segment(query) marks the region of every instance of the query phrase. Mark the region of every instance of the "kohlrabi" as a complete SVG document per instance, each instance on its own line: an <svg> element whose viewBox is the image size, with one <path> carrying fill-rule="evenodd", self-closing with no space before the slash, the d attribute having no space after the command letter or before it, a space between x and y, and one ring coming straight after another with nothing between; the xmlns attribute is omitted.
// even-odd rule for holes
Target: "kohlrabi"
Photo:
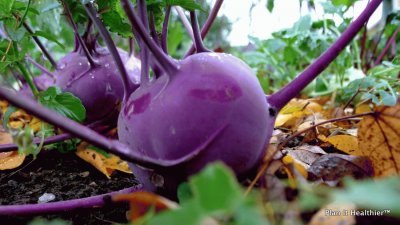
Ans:
<svg viewBox="0 0 400 225"><path fill-rule="evenodd" d="M202 168L208 163L220 160L230 166L240 178L251 174L260 165L273 130L276 113L329 65L358 32L383 0L371 0L367 7L332 46L308 67L293 81L273 95L265 96L255 76L247 65L232 55L210 52L202 45L194 11L190 11L197 53L179 61L174 60L164 53L150 36L148 29L134 12L132 4L129 0L121 0L122 5L128 16L135 34L140 40L140 48L148 48L153 58L164 74L155 79L149 79L149 74L142 73L140 86L132 95L127 85L129 78L117 51L107 31L101 23L92 2L86 1L85 8L98 28L113 57L124 81L124 96L118 122L118 132L120 141L110 140L79 124L62 117L40 106L29 99L21 98L4 88L0 87L0 97L42 119L56 125L62 129L95 145L119 155L131 161L134 173L145 185L148 189L170 194L176 192L177 185ZM145 8L145 1L138 0L138 9ZM142 64L142 68L148 68L148 63Z"/></svg>

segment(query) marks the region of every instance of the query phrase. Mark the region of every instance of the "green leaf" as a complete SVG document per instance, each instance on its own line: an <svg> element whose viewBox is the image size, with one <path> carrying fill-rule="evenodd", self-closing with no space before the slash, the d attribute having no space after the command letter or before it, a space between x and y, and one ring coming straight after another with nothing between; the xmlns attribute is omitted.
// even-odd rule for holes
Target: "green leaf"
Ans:
<svg viewBox="0 0 400 225"><path fill-rule="evenodd" d="M62 92L60 88L52 86L54 87L50 87L45 91L41 92L39 95L39 102L43 105L61 114L62 115L67 117L78 122L84 121L86 116L86 111L81 101L71 93L67 92Z"/></svg>
<svg viewBox="0 0 400 225"><path fill-rule="evenodd" d="M2 121L2 125L4 129L4 130L8 130L8 125L7 125L9 121L9 119L12 113L16 112L18 109L15 107L11 105L10 104L7 108L6 112L4 114Z"/></svg>
<svg viewBox="0 0 400 225"><path fill-rule="evenodd" d="M18 152L22 154L31 154L35 157L40 152L40 148L33 142L34 138L34 133L32 129L28 126L26 126L22 129L9 129L9 131L12 137L13 141L18 147Z"/></svg>
<svg viewBox="0 0 400 225"><path fill-rule="evenodd" d="M274 0L268 0L267 3L267 8L270 13L272 13L274 6Z"/></svg>
<svg viewBox="0 0 400 225"><path fill-rule="evenodd" d="M344 6L348 7L353 5L356 1L359 1L357 0L332 0L332 4L336 6Z"/></svg>
<svg viewBox="0 0 400 225"><path fill-rule="evenodd" d="M356 204L360 208L370 209L377 210L388 210L391 212L386 215L391 215L400 216L400 181L399 177L390 177L385 179L377 180L366 180L362 181L346 180L345 183L346 188L342 190L334 190L332 194L332 199L338 202L350 202Z"/></svg>
<svg viewBox="0 0 400 225"><path fill-rule="evenodd" d="M25 35L26 31L26 29L22 27L18 27L17 28L15 19L7 19L4 24L5 24L6 31L11 40L18 42L18 41L22 40Z"/></svg>
<svg viewBox="0 0 400 225"><path fill-rule="evenodd" d="M5 17L10 16L11 10L15 1L16 0L0 0L0 17Z"/></svg>
<svg viewBox="0 0 400 225"><path fill-rule="evenodd" d="M189 182L197 203L200 207L205 213L213 213L224 212L232 210L236 208L241 202L243 198L243 195L234 175L226 166L221 163L217 163L212 166L206 167L201 173L196 176L191 178Z"/></svg>
<svg viewBox="0 0 400 225"><path fill-rule="evenodd" d="M35 218L35 219L28 223L28 225L71 225L71 222L58 219L48 220L41 218Z"/></svg>
<svg viewBox="0 0 400 225"><path fill-rule="evenodd" d="M65 49L65 46L58 41L56 36L55 36L51 33L46 32L38 30L39 31L35 31L32 35L33 36L39 36L47 39L48 40L53 42L60 46L63 49Z"/></svg>
<svg viewBox="0 0 400 225"><path fill-rule="evenodd" d="M199 4L194 0L164 0L165 4L169 6L179 6L185 9L186 10L190 11L197 10L204 11L204 10L200 4Z"/></svg>
<svg viewBox="0 0 400 225"><path fill-rule="evenodd" d="M98 0L97 3L99 12L102 12L101 15L102 20L105 26L108 27L109 31L114 32L122 36L127 38L129 37L133 37L132 29L123 10L119 1L115 0Z"/></svg>

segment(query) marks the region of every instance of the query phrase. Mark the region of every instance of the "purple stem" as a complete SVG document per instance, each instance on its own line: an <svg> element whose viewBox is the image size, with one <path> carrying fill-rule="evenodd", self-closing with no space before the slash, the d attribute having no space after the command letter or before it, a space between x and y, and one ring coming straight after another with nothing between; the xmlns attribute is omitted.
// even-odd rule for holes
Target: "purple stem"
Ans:
<svg viewBox="0 0 400 225"><path fill-rule="evenodd" d="M73 19L72 15L67 4L66 4L65 0L61 0L61 2L67 15L67 17L71 24L73 28L75 36L79 42L92 68L99 66L95 61L91 55L91 54L88 49L86 44L83 39L79 34L79 32L76 24Z"/></svg>
<svg viewBox="0 0 400 225"><path fill-rule="evenodd" d="M130 38L128 39L129 47L129 57L134 57L136 53L135 50L135 42L134 38Z"/></svg>
<svg viewBox="0 0 400 225"><path fill-rule="evenodd" d="M145 85L146 83L147 85L150 79L149 76L149 50L144 46L143 41L141 38L140 45L141 71L141 84ZM139 16L143 22L144 28L145 26L146 34L150 33L149 32L149 22L147 13L147 9L146 2L143 0L137 0L137 5L139 12ZM157 41L156 32L155 30L155 39L153 40ZM150 22L154 27L154 20ZM157 45L159 44L156 41Z"/></svg>
<svg viewBox="0 0 400 225"><path fill-rule="evenodd" d="M63 141L73 138L71 137L73 136L67 133L63 133L65 134L56 135L45 139L44 141L44 145L47 145ZM18 146L14 144L10 143L11 144L4 144L0 145L0 152L3 152L14 151L18 150ZM42 143L41 142L41 138L40 137L36 137L35 139L34 137L33 143L38 144Z"/></svg>
<svg viewBox="0 0 400 225"><path fill-rule="evenodd" d="M51 55L47 50L43 44L38 37L33 35L34 33L30 26L25 22L23 22L23 25L28 32L29 33L31 34L33 39L41 50L42 52L46 57L49 61L53 68L58 69L57 64L54 59Z"/></svg>
<svg viewBox="0 0 400 225"><path fill-rule="evenodd" d="M125 11L133 28L137 33L141 39L153 54L159 65L164 71L170 75L176 74L178 70L177 64L167 55L161 50L150 36L147 33L144 25L140 21L140 20L134 12L132 3L128 0L121 0L122 7Z"/></svg>
<svg viewBox="0 0 400 225"><path fill-rule="evenodd" d="M158 46L161 46L158 36L155 24L154 15L154 14L150 12L149 21L150 34L153 39Z"/></svg>
<svg viewBox="0 0 400 225"><path fill-rule="evenodd" d="M394 32L390 38L387 42L384 48L374 63L375 66L379 64L380 64L390 47L395 41L397 36L400 31L400 25Z"/></svg>
<svg viewBox="0 0 400 225"><path fill-rule="evenodd" d="M89 20L86 27L85 31L82 37L86 44L89 40L88 39L90 35L92 28L93 22L90 20Z"/></svg>
<svg viewBox="0 0 400 225"><path fill-rule="evenodd" d="M168 35L168 29L170 16L171 10L171 6L167 6L165 13L165 16L162 29L161 38L161 47L166 54L168 54L168 45L167 41Z"/></svg>
<svg viewBox="0 0 400 225"><path fill-rule="evenodd" d="M119 156L124 159L140 165L146 167L162 169L165 167L175 166L192 158L199 154L199 150L181 158L172 160L164 159L155 159L142 154L137 149L136 151L132 150L126 145L116 140L110 139L103 136L91 129L85 126L63 116L39 104L34 100L19 95L12 90L0 86L0 98L6 100L11 104L26 111L28 113L42 120L58 127L74 136L81 139L109 152Z"/></svg>
<svg viewBox="0 0 400 225"><path fill-rule="evenodd" d="M181 8L177 6L175 7L174 7L177 12L179 17L183 24L186 30L193 41L194 43L194 40L192 28L189 21L186 16L182 9L183 8Z"/></svg>
<svg viewBox="0 0 400 225"><path fill-rule="evenodd" d="M123 103L125 103L134 89L133 88L129 80L129 77L123 62L113 41L110 35L105 27L99 18L96 10L93 5L94 4L90 2L86 4L84 4L84 7L88 14L99 31L105 42L116 64L121 76L122 82L123 80L124 94Z"/></svg>
<svg viewBox="0 0 400 225"><path fill-rule="evenodd" d="M223 0L217 0L213 7L202 29L201 30L201 37L203 40L208 33L212 25L216 18L221 7L223 3ZM184 58L188 57L188 56L193 54L195 51L195 47L193 44L185 55Z"/></svg>
<svg viewBox="0 0 400 225"><path fill-rule="evenodd" d="M267 97L267 99L270 105L278 110L279 110L285 105L292 99L298 95L300 91L304 88L322 72L340 53L352 40L356 35L383 0L372 0L356 20L354 20L333 45L328 49L299 75L292 81L287 85L277 92Z"/></svg>
<svg viewBox="0 0 400 225"><path fill-rule="evenodd" d="M24 58L27 58L25 59L31 63L41 71L45 74L49 76L54 79L55 79L55 75L51 72L45 68L45 67L38 63L29 56L28 55Z"/></svg>
<svg viewBox="0 0 400 225"><path fill-rule="evenodd" d="M197 53L204 52L210 52L204 45L202 41L201 35L199 30L199 26L197 18L196 13L195 11L190 11L191 24L192 26L195 44L195 46Z"/></svg>
<svg viewBox="0 0 400 225"><path fill-rule="evenodd" d="M103 207L106 203L105 199L110 196L121 194L126 194L134 192L141 191L143 186L139 185L133 187L127 188L121 190L95 196L77 199L46 203L13 205L0 206L0 215L11 215L16 216L38 214L44 214L62 212L68 211L81 208Z"/></svg>

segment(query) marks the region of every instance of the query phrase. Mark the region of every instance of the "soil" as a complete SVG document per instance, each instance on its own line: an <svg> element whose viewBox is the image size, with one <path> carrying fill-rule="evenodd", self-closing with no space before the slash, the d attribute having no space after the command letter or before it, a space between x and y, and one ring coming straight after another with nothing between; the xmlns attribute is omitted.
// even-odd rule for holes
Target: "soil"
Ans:
<svg viewBox="0 0 400 225"><path fill-rule="evenodd" d="M92 166L76 156L74 152L68 153L60 153L55 150L39 155L35 161L30 158L26 159L23 165L14 170L0 171L0 205L7 205L37 203L40 196L46 193L52 193L57 197L52 201L57 201L74 199L93 196L119 190L137 185L138 183L134 178L132 174L127 174L115 171L110 180ZM81 209L55 214L24 216L0 216L0 223L6 225L25 225L34 218L38 216L49 219L58 218L71 221L73 225L107 225L115 223L126 223L126 212L128 209L128 205L123 203L112 203L111 201L101 208Z"/></svg>

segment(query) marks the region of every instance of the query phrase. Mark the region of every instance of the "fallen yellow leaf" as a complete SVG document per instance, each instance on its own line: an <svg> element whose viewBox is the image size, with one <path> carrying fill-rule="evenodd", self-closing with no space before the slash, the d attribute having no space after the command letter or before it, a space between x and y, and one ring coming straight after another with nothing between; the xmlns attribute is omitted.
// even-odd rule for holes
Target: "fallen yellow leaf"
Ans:
<svg viewBox="0 0 400 225"><path fill-rule="evenodd" d="M333 145L336 149L338 149L348 154L353 155L359 156L363 156L363 154L361 150L359 150L358 141L357 137L356 137L349 135L337 135L326 138L325 140L322 141L328 142Z"/></svg>
<svg viewBox="0 0 400 225"><path fill-rule="evenodd" d="M377 176L381 176L400 175L400 102L395 106L391 107L385 106L381 106L377 107L373 115L364 117L362 121L360 122L358 131L359 147L363 154L371 159Z"/></svg>
<svg viewBox="0 0 400 225"><path fill-rule="evenodd" d="M322 106L317 103L316 103L311 100L297 99L293 99L284 107L282 109L277 116L275 123L275 126L281 126L285 125L288 121L318 112L322 111Z"/></svg>
<svg viewBox="0 0 400 225"><path fill-rule="evenodd" d="M92 165L109 178L110 178L114 170L118 170L122 172L128 173L132 173L126 161L121 160L119 157L111 154L107 157L92 149L90 149L88 144L84 142L82 142L78 147L76 153L79 157Z"/></svg>
<svg viewBox="0 0 400 225"><path fill-rule="evenodd" d="M12 151L8 152L1 152L0 155L0 170L3 170L12 169L16 168L22 164L25 158L25 154L20 154L19 155L17 151ZM0 129L0 144L8 144L13 142L12 140L12 136L8 133L6 132L2 129Z"/></svg>
<svg viewBox="0 0 400 225"><path fill-rule="evenodd" d="M2 152L2 156L0 158L0 170L4 170L17 168L18 167L24 162L25 156L24 154L19 154L18 152L14 151L13 152L3 153Z"/></svg>

